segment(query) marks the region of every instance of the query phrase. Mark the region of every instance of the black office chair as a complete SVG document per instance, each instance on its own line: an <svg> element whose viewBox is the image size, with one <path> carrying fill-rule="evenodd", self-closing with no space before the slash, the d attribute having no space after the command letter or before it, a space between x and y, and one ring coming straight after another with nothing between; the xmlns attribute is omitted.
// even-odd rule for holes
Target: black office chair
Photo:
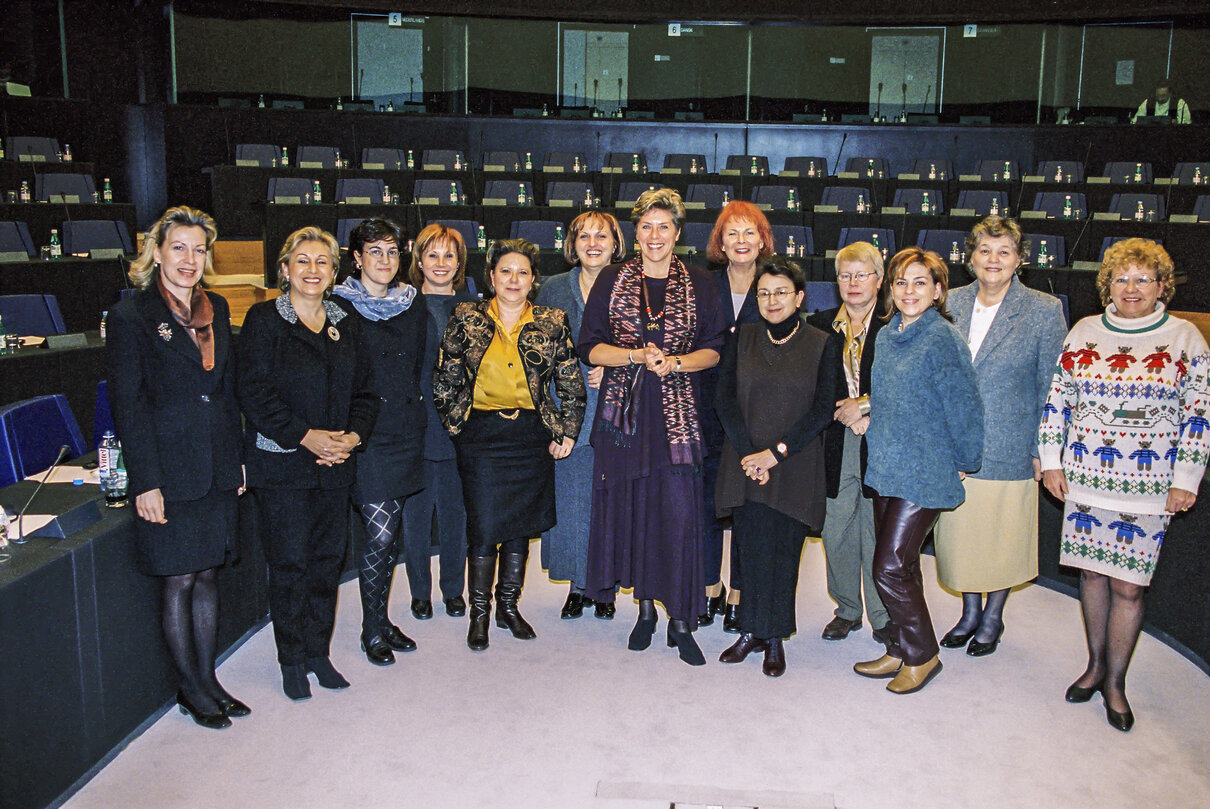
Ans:
<svg viewBox="0 0 1210 809"><path fill-rule="evenodd" d="M1042 176L1046 182L1062 182L1071 183L1084 182L1084 167L1082 161L1066 160L1041 161L1037 167L1036 174Z"/></svg>
<svg viewBox="0 0 1210 809"><path fill-rule="evenodd" d="M361 218L342 218L337 220L337 225L335 234L339 247L347 249L349 245L349 238L352 230L358 226L364 220ZM405 268L401 266L401 272L405 272Z"/></svg>
<svg viewBox="0 0 1210 809"><path fill-rule="evenodd" d="M1116 236L1107 236L1103 238L1098 256L1097 261L1103 261L1107 250L1113 245L1124 240L1133 237L1124 235L1118 235ZM1163 239L1155 239L1154 241L1161 246L1163 245Z"/></svg>
<svg viewBox="0 0 1210 809"><path fill-rule="evenodd" d="M890 176L889 162L884 158L860 157L850 157L846 163L845 172L856 173L865 178L885 178Z"/></svg>
<svg viewBox="0 0 1210 809"><path fill-rule="evenodd" d="M506 171L514 171L521 170L523 166L520 156L516 151L490 151L483 152L481 157L482 161L481 165L485 168L490 166L497 167L502 167Z"/></svg>
<svg viewBox="0 0 1210 809"><path fill-rule="evenodd" d="M952 161L948 159L918 159L913 162L912 172L918 174L922 180L948 180L954 177Z"/></svg>
<svg viewBox="0 0 1210 809"><path fill-rule="evenodd" d="M545 250L554 250L556 245L556 237L558 230L563 226L560 222L541 220L519 220L511 223L510 232L510 239L525 239Z"/></svg>
<svg viewBox="0 0 1210 809"><path fill-rule="evenodd" d="M842 302L839 293L838 285L830 281L807 281L804 289L805 293L802 310L808 314L839 307Z"/></svg>
<svg viewBox="0 0 1210 809"><path fill-rule="evenodd" d="M270 144L237 144L235 156L236 161L255 161L258 166L269 167L275 166L280 159L281 151L280 147Z"/></svg>
<svg viewBox="0 0 1210 809"><path fill-rule="evenodd" d="M813 256L815 252L812 228L796 225L771 225L774 243L771 247L775 253L783 253L790 256L790 240L793 239L794 247L793 257L799 256L798 248L802 248L801 256Z"/></svg>
<svg viewBox="0 0 1210 809"><path fill-rule="evenodd" d="M765 176L769 174L769 161L767 156L742 154L738 155L727 155L726 168L732 171L738 171L743 174Z"/></svg>
<svg viewBox="0 0 1210 809"><path fill-rule="evenodd" d="M827 175L828 163L827 158L815 156L793 156L785 158L783 169L787 171L797 171L800 177L823 177Z"/></svg>
<svg viewBox="0 0 1210 809"><path fill-rule="evenodd" d="M769 205L771 210L799 210L801 205L801 198L793 186L785 185L759 185L753 187L750 196L753 203L759 205ZM792 195L795 205L792 209L790 203Z"/></svg>
<svg viewBox="0 0 1210 809"><path fill-rule="evenodd" d="M48 202L51 196L76 197L80 203L91 203L96 189L92 175L71 173L56 173L44 174L40 173L35 175L35 199L40 202Z"/></svg>
<svg viewBox="0 0 1210 809"><path fill-rule="evenodd" d="M1029 250L1023 260L1036 266L1063 267L1068 266L1068 262L1065 238L1059 235L1035 233L1026 235L1030 242ZM1043 254L1047 257L1044 263L1042 258Z"/></svg>
<svg viewBox="0 0 1210 809"><path fill-rule="evenodd" d="M385 170L402 170L406 165L406 154L404 150L391 148L377 147L364 147L362 152L361 160L363 169L370 165L379 165Z"/></svg>
<svg viewBox="0 0 1210 809"><path fill-rule="evenodd" d="M117 220L77 220L62 222L63 244L64 252L68 255L87 254L94 250L119 249L125 254L131 254L135 252L133 241L125 223Z"/></svg>
<svg viewBox="0 0 1210 809"><path fill-rule="evenodd" d="M281 198L297 197L300 203L305 202L307 195L313 193L314 180L308 178L294 177L272 177L268 179L266 199L271 202Z"/></svg>
<svg viewBox="0 0 1210 809"><path fill-rule="evenodd" d="M58 456L61 446L66 445L70 449L67 458L75 458L87 452L78 424L64 394L54 394L18 401L0 408L0 487L9 485L49 469Z"/></svg>
<svg viewBox="0 0 1210 809"><path fill-rule="evenodd" d="M16 294L12 295L0 295L0 317L3 321L7 333L12 334L32 336L42 336L62 334L66 333L66 329L57 300L54 295L38 294Z"/></svg>
<svg viewBox="0 0 1210 809"><path fill-rule="evenodd" d="M572 172L578 160L582 172L588 173L589 169L585 154L578 152L550 152L545 155L542 162L542 167L563 172ZM625 167L629 169L629 164Z"/></svg>
<svg viewBox="0 0 1210 809"><path fill-rule="evenodd" d="M1153 182L1153 171L1151 162L1125 161L1115 161L1106 163L1101 175L1110 179L1114 183L1138 183L1149 184Z"/></svg>
<svg viewBox="0 0 1210 809"><path fill-rule="evenodd" d="M464 153L460 150L436 149L431 150L425 149L422 154L421 162L424 169L429 170L440 168L447 171L455 170L455 167L460 165L463 170L471 168L466 160Z"/></svg>
<svg viewBox="0 0 1210 809"><path fill-rule="evenodd" d="M699 174L709 174L706 158L703 154L675 153L665 155L664 162L664 169L679 169L682 174L690 175Z"/></svg>
<svg viewBox="0 0 1210 809"><path fill-rule="evenodd" d="M868 242L878 247L888 256L893 255L896 251L896 243L894 231L888 228L851 227L853 228L841 228L836 249L839 250L855 242Z"/></svg>
<svg viewBox="0 0 1210 809"><path fill-rule="evenodd" d="M967 235L965 231L945 229L921 229L917 235L917 247L937 253L946 261L959 262L965 258L965 240Z"/></svg>
<svg viewBox="0 0 1210 809"><path fill-rule="evenodd" d="M37 255L37 251L27 226L26 222L0 221L0 253L12 253L25 252L31 259Z"/></svg>
<svg viewBox="0 0 1210 809"><path fill-rule="evenodd" d="M1210 161L1201 162L1197 161L1181 162L1177 164L1172 176L1182 185L1210 185Z"/></svg>
<svg viewBox="0 0 1210 809"><path fill-rule="evenodd" d="M1210 222L1210 195L1199 195L1195 202L1193 213L1197 218L1197 222Z"/></svg>
<svg viewBox="0 0 1210 809"><path fill-rule="evenodd" d="M686 222L682 230L681 242L684 246L692 248L697 253L705 255L714 223L694 222Z"/></svg>
<svg viewBox="0 0 1210 809"><path fill-rule="evenodd" d="M413 199L418 202L425 199L436 200L436 204L447 205L460 204L463 197L463 187L460 180L454 180L426 178L414 180Z"/></svg>
<svg viewBox="0 0 1210 809"><path fill-rule="evenodd" d="M1112 213L1118 213L1122 219L1142 221L1163 221L1166 217L1165 201L1162 195L1150 193L1119 193L1112 196L1108 210Z"/></svg>
<svg viewBox="0 0 1210 809"><path fill-rule="evenodd" d="M892 206L904 207L906 213L915 214L941 215L945 213L943 193L936 189L912 188L898 188L893 195ZM927 195L927 212L925 209L925 200Z"/></svg>
<svg viewBox="0 0 1210 809"><path fill-rule="evenodd" d="M997 159L983 159L977 162L974 173L979 175L982 181L993 181L997 182L1010 181L1017 181L1021 179L1021 171L1018 161L995 158Z"/></svg>
<svg viewBox="0 0 1210 809"><path fill-rule="evenodd" d="M450 229L455 230L461 235L468 250L475 249L477 242L477 235L480 223L474 220L458 219L443 219L439 220L430 220L425 224L440 224Z"/></svg>
<svg viewBox="0 0 1210 809"><path fill-rule="evenodd" d="M304 169L311 168L319 168L330 169L337 168L337 158L340 150L336 147L326 146L309 146L305 145L298 147L296 156L297 166Z"/></svg>
<svg viewBox="0 0 1210 809"><path fill-rule="evenodd" d="M729 184L713 183L689 184L685 200L686 202L703 203L707 209L714 210L721 209L724 204L724 195L729 199L734 198L734 189Z"/></svg>
<svg viewBox="0 0 1210 809"><path fill-rule="evenodd" d="M1062 192L1040 192L1035 195L1032 210L1046 212L1047 218L1066 219L1084 219L1088 215L1086 199L1084 194L1079 192L1070 193Z"/></svg>
<svg viewBox="0 0 1210 809"><path fill-rule="evenodd" d="M638 172L645 172L647 168L647 161L645 152L610 152L606 154L603 166L609 168L618 168L627 173L634 172L637 164Z"/></svg>
<svg viewBox="0 0 1210 809"><path fill-rule="evenodd" d="M546 202L549 206L553 201L569 202L575 205L584 204L587 198L590 202L593 198L592 184L586 181L555 181L546 186Z"/></svg>
<svg viewBox="0 0 1210 809"><path fill-rule="evenodd" d="M641 194L649 190L666 187L659 183L638 182L632 181L627 181L619 184L614 201L625 201L632 202L638 199Z"/></svg>
<svg viewBox="0 0 1210 809"><path fill-rule="evenodd" d="M968 209L973 210L977 216L990 216L994 211L999 215L1008 216L1008 196L1005 192L997 190L973 189L961 190L953 209Z"/></svg>
<svg viewBox="0 0 1210 809"><path fill-rule="evenodd" d="M26 136L11 136L6 138L6 154L9 159L15 161L47 162L54 163L61 161L61 150L57 139L48 137Z"/></svg>
<svg viewBox="0 0 1210 809"><path fill-rule="evenodd" d="M335 202L348 202L352 199L368 200L370 204L388 203L385 197L385 183L382 179L358 177L360 178L341 178L337 180L335 194Z"/></svg>

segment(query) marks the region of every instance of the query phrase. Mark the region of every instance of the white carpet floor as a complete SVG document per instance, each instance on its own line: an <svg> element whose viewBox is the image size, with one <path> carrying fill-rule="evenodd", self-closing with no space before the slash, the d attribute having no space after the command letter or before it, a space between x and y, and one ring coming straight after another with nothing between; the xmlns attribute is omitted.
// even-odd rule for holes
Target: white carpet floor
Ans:
<svg viewBox="0 0 1210 809"><path fill-rule="evenodd" d="M358 649L360 611L355 581L343 585L331 659L353 686L335 693L313 686L313 699L294 705L281 691L270 627L261 630L221 666L220 678L255 711L223 732L204 730L173 710L161 717L64 805L70 809L419 807L446 809L648 809L695 806L867 809L1097 809L1210 807L1210 679L1180 655L1144 634L1131 667L1128 691L1138 723L1128 735L1109 727L1099 698L1081 706L1064 703L1064 688L1082 671L1085 657L1078 603L1062 594L1034 585L1011 595L1003 641L995 655L979 659L943 649L944 672L915 695L897 696L850 671L853 663L882 653L866 627L843 642L824 642L819 632L832 615L819 543L811 540L805 549L798 599L799 634L786 643L788 671L780 680L762 676L758 654L739 666L720 665L716 658L736 637L721 632L721 619L696 635L709 664L691 669L663 644L663 614L651 649L637 654L624 648L637 611L632 599L619 599L616 620L559 620L566 585L550 583L539 568L536 542L521 608L540 637L525 643L492 626L491 649L476 655L465 647L466 620L437 615L426 623L411 619L403 575L396 579L392 617L420 646L390 667L372 667ZM957 621L961 600L937 586L932 557L925 557L925 581L938 635Z"/></svg>

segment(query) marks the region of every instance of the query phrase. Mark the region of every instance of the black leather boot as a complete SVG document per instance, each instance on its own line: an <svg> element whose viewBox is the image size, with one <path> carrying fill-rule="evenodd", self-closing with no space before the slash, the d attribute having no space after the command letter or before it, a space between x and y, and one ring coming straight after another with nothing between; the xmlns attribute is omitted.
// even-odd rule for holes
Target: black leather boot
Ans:
<svg viewBox="0 0 1210 809"><path fill-rule="evenodd" d="M536 639L536 633L518 612L518 602L523 584L528 554L527 550L521 553L500 553L499 558L499 579L496 591L496 625L501 628L508 628L515 638L523 640Z"/></svg>
<svg viewBox="0 0 1210 809"><path fill-rule="evenodd" d="M488 633L491 610L492 587L495 574L496 558L490 557L468 557L469 626L467 644L472 651L480 651L488 648Z"/></svg>

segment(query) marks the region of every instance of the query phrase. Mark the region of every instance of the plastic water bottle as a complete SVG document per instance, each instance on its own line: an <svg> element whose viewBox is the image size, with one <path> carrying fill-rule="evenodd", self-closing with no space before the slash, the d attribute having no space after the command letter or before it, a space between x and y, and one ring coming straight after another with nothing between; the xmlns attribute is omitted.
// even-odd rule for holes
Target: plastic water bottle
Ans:
<svg viewBox="0 0 1210 809"><path fill-rule="evenodd" d="M289 158L288 147L284 146L281 149L281 158L280 163L282 167L289 167L290 163Z"/></svg>
<svg viewBox="0 0 1210 809"><path fill-rule="evenodd" d="M1056 167L1056 170L1054 178L1055 182L1063 182L1064 177L1063 173L1062 164L1058 164Z"/></svg>
<svg viewBox="0 0 1210 809"><path fill-rule="evenodd" d="M879 235L877 232L871 233L871 244L877 249L881 249Z"/></svg>
<svg viewBox="0 0 1210 809"><path fill-rule="evenodd" d="M463 166L460 154L456 154L453 169L456 171L462 171Z"/></svg>
<svg viewBox="0 0 1210 809"><path fill-rule="evenodd" d="M640 173L639 161L639 157L637 153L632 156L632 173Z"/></svg>
<svg viewBox="0 0 1210 809"><path fill-rule="evenodd" d="M7 353L7 347L6 340L7 334L3 322L2 317L0 317L0 355L3 355Z"/></svg>
<svg viewBox="0 0 1210 809"><path fill-rule="evenodd" d="M100 339L104 342L106 339L106 328L108 311L106 310L102 312L102 316L100 321L99 330Z"/></svg>
<svg viewBox="0 0 1210 809"><path fill-rule="evenodd" d="M867 208L865 199L864 194L859 194L856 205L856 213L865 213Z"/></svg>
<svg viewBox="0 0 1210 809"><path fill-rule="evenodd" d="M585 196L583 202L584 207L593 207L594 201L592 194L592 189L589 187L585 187Z"/></svg>
<svg viewBox="0 0 1210 809"><path fill-rule="evenodd" d="M449 202L455 205L459 203L459 197L456 181L450 181Z"/></svg>
<svg viewBox="0 0 1210 809"><path fill-rule="evenodd" d="M487 239L484 226L480 225L478 228L476 236L476 245L478 250L485 250L487 245Z"/></svg>
<svg viewBox="0 0 1210 809"><path fill-rule="evenodd" d="M113 203L113 193L110 178L106 177L103 181L102 199L104 203Z"/></svg>
<svg viewBox="0 0 1210 809"><path fill-rule="evenodd" d="M335 109L338 111L343 111L343 104L342 97L337 97Z"/></svg>
<svg viewBox="0 0 1210 809"><path fill-rule="evenodd" d="M1139 183L1143 182L1142 168L1141 163L1136 163L1135 169L1134 171L1133 180L1135 183Z"/></svg>
<svg viewBox="0 0 1210 809"><path fill-rule="evenodd" d="M991 201L990 209L989 214L995 216L1000 214L1000 207L998 197L993 197Z"/></svg>
<svg viewBox="0 0 1210 809"><path fill-rule="evenodd" d="M518 188L517 201L518 205L527 205L527 200L526 188L524 183L518 183Z"/></svg>
<svg viewBox="0 0 1210 809"><path fill-rule="evenodd" d="M1011 161L1005 161L1003 170L1002 179L1005 181L1009 181L1012 179L1011 174Z"/></svg>
<svg viewBox="0 0 1210 809"><path fill-rule="evenodd" d="M721 201L723 206L726 206L731 201L730 194L728 190L724 190L722 194L722 199Z"/></svg>
<svg viewBox="0 0 1210 809"><path fill-rule="evenodd" d="M937 179L937 172L935 163L930 163L929 166L928 179L933 180Z"/></svg>
<svg viewBox="0 0 1210 809"><path fill-rule="evenodd" d="M1050 257L1046 240L1041 240L1039 245L1038 262L1038 267L1049 267L1050 263Z"/></svg>
<svg viewBox="0 0 1210 809"><path fill-rule="evenodd" d="M548 107L546 103L544 103L542 109L541 113L542 117L549 117L549 112Z"/></svg>
<svg viewBox="0 0 1210 809"><path fill-rule="evenodd" d="M408 149L406 159L406 165L407 169L412 170L415 166L414 155L413 150Z"/></svg>
<svg viewBox="0 0 1210 809"><path fill-rule="evenodd" d="M582 168L579 157L578 155L573 158L573 168L572 166L573 173L580 173L582 170Z"/></svg>
<svg viewBox="0 0 1210 809"><path fill-rule="evenodd" d="M61 259L63 255L62 251L62 247L57 229L53 227L50 231L49 247L50 253L50 258L53 260Z"/></svg>
<svg viewBox="0 0 1210 809"><path fill-rule="evenodd" d="M756 175L759 173L758 160L754 155L751 160L751 175Z"/></svg>
<svg viewBox="0 0 1210 809"><path fill-rule="evenodd" d="M868 178L873 178L875 173L875 165L873 159L868 160L867 175Z"/></svg>
<svg viewBox="0 0 1210 809"><path fill-rule="evenodd" d="M62 162L73 162L73 157L70 145L71 144L65 143L64 148L62 155Z"/></svg>
<svg viewBox="0 0 1210 809"><path fill-rule="evenodd" d="M1062 210L1062 215L1064 219L1068 219L1072 218L1073 212L1073 207L1071 195L1065 195L1065 198Z"/></svg>
<svg viewBox="0 0 1210 809"><path fill-rule="evenodd" d="M103 480L102 487L104 491L106 506L112 508L123 507L126 503L128 478L121 446L111 432L107 432L106 436L113 442L107 453L107 464L108 474Z"/></svg>
<svg viewBox="0 0 1210 809"><path fill-rule="evenodd" d="M698 166L696 158L691 158L690 174L696 175L698 172Z"/></svg>
<svg viewBox="0 0 1210 809"><path fill-rule="evenodd" d="M554 246L556 250L562 250L564 245L564 232L561 224L557 224L554 240Z"/></svg>
<svg viewBox="0 0 1210 809"><path fill-rule="evenodd" d="M335 148L334 153L335 166L338 170L344 168L343 162L339 148Z"/></svg>
<svg viewBox="0 0 1210 809"><path fill-rule="evenodd" d="M532 153L526 151L525 160L525 170L530 171L533 169ZM409 163L409 169L411 166L409 161Z"/></svg>
<svg viewBox="0 0 1210 809"><path fill-rule="evenodd" d="M798 210L798 202L796 194L796 189L790 188L788 193L787 210L794 211Z"/></svg>
<svg viewBox="0 0 1210 809"><path fill-rule="evenodd" d="M260 93L258 100L257 106L262 109L266 107L264 95Z"/></svg>
<svg viewBox="0 0 1210 809"><path fill-rule="evenodd" d="M313 180L313 187L312 196L314 204L322 204L322 194L320 184L318 180Z"/></svg>
<svg viewBox="0 0 1210 809"><path fill-rule="evenodd" d="M384 183L382 194L382 200L383 204L389 204L391 200L391 195L390 190L388 184Z"/></svg>
<svg viewBox="0 0 1210 809"><path fill-rule="evenodd" d="M1142 201L1138 201L1137 206L1134 217L1136 221L1144 221L1145 217L1145 213L1144 206Z"/></svg>
<svg viewBox="0 0 1210 809"><path fill-rule="evenodd" d="M98 470L101 487L103 492L108 492L109 483L116 460L116 452L118 445L115 433L111 430L107 430L103 434L101 441L97 449Z"/></svg>
<svg viewBox="0 0 1210 809"><path fill-rule="evenodd" d="M1203 183L1202 176L1200 171L1200 167L1195 167L1195 171L1192 180L1192 184L1199 185Z"/></svg>
<svg viewBox="0 0 1210 809"><path fill-rule="evenodd" d="M813 178L817 176L816 167L813 161L809 165L807 175L808 177Z"/></svg>
<svg viewBox="0 0 1210 809"><path fill-rule="evenodd" d="M19 201L22 203L29 203L31 200L31 194L28 181L23 180L20 185L19 194Z"/></svg>
<svg viewBox="0 0 1210 809"><path fill-rule="evenodd" d="M927 215L931 213L931 206L928 192L924 192L922 196L921 209L921 213Z"/></svg>

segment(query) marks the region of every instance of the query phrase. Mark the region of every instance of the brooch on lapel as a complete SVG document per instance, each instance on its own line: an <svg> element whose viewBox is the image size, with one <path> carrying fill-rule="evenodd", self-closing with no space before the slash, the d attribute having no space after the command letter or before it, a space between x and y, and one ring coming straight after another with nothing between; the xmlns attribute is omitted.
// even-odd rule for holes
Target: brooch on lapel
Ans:
<svg viewBox="0 0 1210 809"><path fill-rule="evenodd" d="M330 339L335 342L340 340L341 336L339 332L336 327L330 325L327 330L327 333Z"/></svg>
<svg viewBox="0 0 1210 809"><path fill-rule="evenodd" d="M165 322L158 325L157 332L162 339L167 342L172 339L172 333L170 325Z"/></svg>

